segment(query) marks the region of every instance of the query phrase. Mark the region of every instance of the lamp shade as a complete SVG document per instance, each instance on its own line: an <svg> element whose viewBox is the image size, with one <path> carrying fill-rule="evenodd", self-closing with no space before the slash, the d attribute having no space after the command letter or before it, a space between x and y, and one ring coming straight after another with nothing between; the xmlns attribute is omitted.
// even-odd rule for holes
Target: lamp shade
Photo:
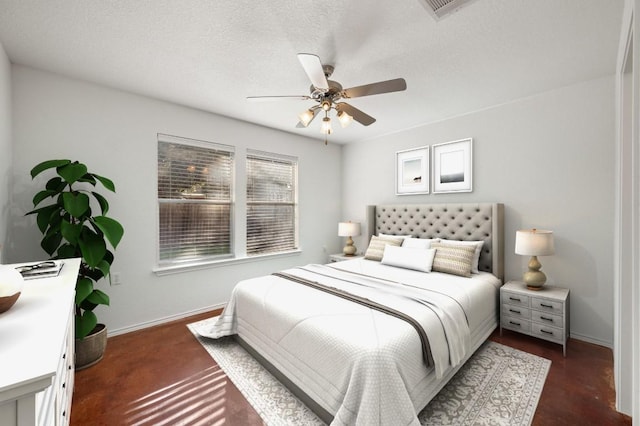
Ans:
<svg viewBox="0 0 640 426"><path fill-rule="evenodd" d="M309 109L307 110L306 110L302 113L298 115L298 117L303 126L307 127L313 119L315 115L313 110Z"/></svg>
<svg viewBox="0 0 640 426"><path fill-rule="evenodd" d="M529 229L531 230L519 230L516 232L515 253L522 255L539 256L552 255L555 251L554 246L553 231L545 230Z"/></svg>
<svg viewBox="0 0 640 426"><path fill-rule="evenodd" d="M338 226L338 236L347 237L356 236L360 235L361 231L360 222L340 222Z"/></svg>
<svg viewBox="0 0 640 426"><path fill-rule="evenodd" d="M347 113L341 110L338 114L338 118L342 128L344 128L351 124L353 120L353 117Z"/></svg>

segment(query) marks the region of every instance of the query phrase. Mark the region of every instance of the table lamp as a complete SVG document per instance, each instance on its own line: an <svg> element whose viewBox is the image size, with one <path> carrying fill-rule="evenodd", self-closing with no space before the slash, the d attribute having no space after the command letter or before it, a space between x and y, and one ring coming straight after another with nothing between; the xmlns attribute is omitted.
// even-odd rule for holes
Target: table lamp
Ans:
<svg viewBox="0 0 640 426"><path fill-rule="evenodd" d="M554 245L553 232L548 230L538 230L534 228L530 230L518 230L516 234L515 249L515 254L526 255L530 255L531 258L528 264L528 271L524 273L523 280L529 289L534 290L540 290L546 281L546 275L540 270L542 266L536 256L554 255Z"/></svg>
<svg viewBox="0 0 640 426"><path fill-rule="evenodd" d="M342 237L347 237L346 244L343 250L343 254L347 256L351 256L355 255L357 250L352 239L352 236L358 236L361 232L360 223L356 222L352 222L340 222L338 228L338 235Z"/></svg>

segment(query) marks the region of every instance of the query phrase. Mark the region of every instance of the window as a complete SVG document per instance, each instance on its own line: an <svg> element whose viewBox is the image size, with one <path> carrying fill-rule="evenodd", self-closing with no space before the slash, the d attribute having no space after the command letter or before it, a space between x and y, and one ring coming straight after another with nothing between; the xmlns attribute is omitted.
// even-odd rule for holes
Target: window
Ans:
<svg viewBox="0 0 640 426"><path fill-rule="evenodd" d="M234 147L158 134L158 191L159 213L159 263L167 263L194 261L232 255L233 176L234 154Z"/></svg>
<svg viewBox="0 0 640 426"><path fill-rule="evenodd" d="M253 255L293 250L298 248L297 233L297 158L249 150L247 154L246 172L247 176L247 198L246 251L249 256Z"/></svg>

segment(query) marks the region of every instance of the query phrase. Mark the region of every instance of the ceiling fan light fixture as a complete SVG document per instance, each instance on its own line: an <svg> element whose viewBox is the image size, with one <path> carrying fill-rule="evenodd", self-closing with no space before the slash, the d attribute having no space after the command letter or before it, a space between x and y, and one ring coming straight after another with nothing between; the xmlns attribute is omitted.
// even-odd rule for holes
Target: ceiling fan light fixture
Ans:
<svg viewBox="0 0 640 426"><path fill-rule="evenodd" d="M352 123L353 119L353 117L347 113L341 110L338 114L338 118L342 128L344 128L348 126Z"/></svg>
<svg viewBox="0 0 640 426"><path fill-rule="evenodd" d="M314 117L314 112L310 109L307 110L298 115L298 117L301 123L306 127L308 126L311 121Z"/></svg>
<svg viewBox="0 0 640 426"><path fill-rule="evenodd" d="M298 58L310 82L309 95L287 96L251 96L246 98L251 101L266 100L309 100L315 103L312 107L298 115L299 120L295 128L307 128L317 115L324 115L321 125L321 132L325 137L333 132L330 116L332 110L336 112L338 120L342 128L349 126L353 120L364 126L368 126L376 122L376 119L353 106L339 100L403 91L407 89L406 81L402 78L380 81L344 89L340 83L329 79L333 73L334 69L333 65L323 65L320 59L317 55L306 53L299 53ZM475 0L421 0L431 2L470 2Z"/></svg>
<svg viewBox="0 0 640 426"><path fill-rule="evenodd" d="M331 121L329 117L325 116L322 123L321 128L321 133L327 135L331 134L332 132Z"/></svg>

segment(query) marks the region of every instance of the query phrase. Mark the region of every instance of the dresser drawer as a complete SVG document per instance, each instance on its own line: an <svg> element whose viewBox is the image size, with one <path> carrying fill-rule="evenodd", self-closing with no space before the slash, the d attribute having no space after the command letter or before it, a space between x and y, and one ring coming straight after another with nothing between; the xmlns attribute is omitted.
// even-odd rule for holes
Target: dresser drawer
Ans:
<svg viewBox="0 0 640 426"><path fill-rule="evenodd" d="M502 316L510 316L518 318L523 318L527 319L531 318L531 311L524 307L518 305L502 304Z"/></svg>
<svg viewBox="0 0 640 426"><path fill-rule="evenodd" d="M503 290L501 293L502 304L508 304L518 306L527 307L527 309L530 305L530 297L522 294L508 292Z"/></svg>
<svg viewBox="0 0 640 426"><path fill-rule="evenodd" d="M533 321L548 326L552 326L560 328L564 328L564 318L562 315L558 315L550 313L537 311L532 311L532 315L531 317Z"/></svg>
<svg viewBox="0 0 640 426"><path fill-rule="evenodd" d="M503 316L501 319L501 327L524 333L529 333L531 329L531 323L529 320L521 318L517 318L509 316Z"/></svg>
<svg viewBox="0 0 640 426"><path fill-rule="evenodd" d="M531 323L531 334L534 336L553 341L559 343L563 343L564 339L564 334L563 330L558 328L536 323Z"/></svg>
<svg viewBox="0 0 640 426"><path fill-rule="evenodd" d="M563 303L542 298L532 297L531 300L531 308L543 310L549 312L553 312L558 314L562 314L563 310Z"/></svg>

